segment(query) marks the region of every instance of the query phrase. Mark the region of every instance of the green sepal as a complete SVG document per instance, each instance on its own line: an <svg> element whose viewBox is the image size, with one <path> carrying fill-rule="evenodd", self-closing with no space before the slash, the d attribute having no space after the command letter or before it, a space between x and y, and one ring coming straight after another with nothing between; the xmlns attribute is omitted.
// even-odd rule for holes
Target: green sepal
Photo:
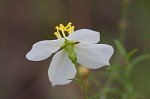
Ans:
<svg viewBox="0 0 150 99"><path fill-rule="evenodd" d="M74 47L75 43L70 41L66 40L64 46L63 44L63 48L67 50L69 59L71 60L73 64L76 64L77 62L77 55L74 50Z"/></svg>

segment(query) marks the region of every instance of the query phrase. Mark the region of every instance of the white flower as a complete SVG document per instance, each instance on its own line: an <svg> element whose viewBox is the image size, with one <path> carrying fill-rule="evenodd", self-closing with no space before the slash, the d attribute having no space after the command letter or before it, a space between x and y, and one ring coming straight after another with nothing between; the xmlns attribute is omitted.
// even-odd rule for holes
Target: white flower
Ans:
<svg viewBox="0 0 150 99"><path fill-rule="evenodd" d="M56 35L58 39L56 40L46 40L40 41L34 44L31 50L27 53L26 57L28 60L35 61L40 61L46 59L52 55L53 53L57 52L54 56L51 62L48 72L49 80L51 81L52 85L53 86L58 85L62 85L70 83L72 81L68 79L70 79L74 78L76 74L76 70L74 65L70 59L68 58L68 54L66 50L64 49L58 51L64 44L65 43L65 39L67 39L67 40L75 43L74 48L75 53L76 51L77 57L77 61L78 63L83 65L88 68L95 69L99 68L106 65L109 65L109 60L113 53L113 51L114 51L112 46L105 44L94 44L97 43L100 41L100 36L99 32L94 31L87 29L81 29L74 32L73 29L74 29L73 25L72 27L70 22L69 25L68 24L65 28L63 25L60 25L60 27L56 27L57 31L55 34ZM64 38L61 38L59 31L63 31L62 32ZM64 31L69 33L68 37L67 38L64 32ZM69 31L70 29L70 33Z"/></svg>

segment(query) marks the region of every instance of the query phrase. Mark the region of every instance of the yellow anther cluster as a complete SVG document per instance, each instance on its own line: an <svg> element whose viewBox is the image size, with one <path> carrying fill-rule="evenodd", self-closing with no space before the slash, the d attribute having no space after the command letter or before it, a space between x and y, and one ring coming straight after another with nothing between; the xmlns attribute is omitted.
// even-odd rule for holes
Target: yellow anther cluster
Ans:
<svg viewBox="0 0 150 99"><path fill-rule="evenodd" d="M54 33L54 35L59 39L60 37L61 39L63 35L64 38L66 38L66 34L64 33L68 33L68 35L72 33L73 31L74 33L74 28L76 27L72 26L71 27L72 23L70 22L66 25L68 26L63 26L65 25L61 24L60 25L55 27L57 31L57 32ZM60 30L62 34L62 35L61 37Z"/></svg>

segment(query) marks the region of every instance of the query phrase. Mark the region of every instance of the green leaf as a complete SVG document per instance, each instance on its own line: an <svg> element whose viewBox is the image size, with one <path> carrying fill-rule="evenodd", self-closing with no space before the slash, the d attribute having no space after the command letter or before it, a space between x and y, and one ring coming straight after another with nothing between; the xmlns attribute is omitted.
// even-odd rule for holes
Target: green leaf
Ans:
<svg viewBox="0 0 150 99"><path fill-rule="evenodd" d="M100 95L100 93L98 93L94 94L94 95L89 98L91 99L99 99Z"/></svg>
<svg viewBox="0 0 150 99"><path fill-rule="evenodd" d="M95 96L91 96L90 99L96 99Z"/></svg>
<svg viewBox="0 0 150 99"><path fill-rule="evenodd" d="M150 58L150 55L149 54L145 54L140 56L139 56L130 62L130 64L129 64L131 67L135 65L140 62Z"/></svg>
<svg viewBox="0 0 150 99"><path fill-rule="evenodd" d="M128 56L126 56L128 60L132 59L130 58L139 50L136 48L132 50L126 55Z"/></svg>
<svg viewBox="0 0 150 99"><path fill-rule="evenodd" d="M114 42L116 46L119 51L120 54L124 57L126 57L127 52L126 51L125 47L123 45L119 40L115 40Z"/></svg>
<svg viewBox="0 0 150 99"><path fill-rule="evenodd" d="M80 85L81 85L81 81L77 78L71 78L73 79L69 79L67 80L72 80L74 82Z"/></svg>
<svg viewBox="0 0 150 99"><path fill-rule="evenodd" d="M110 71L112 68L112 66L107 66L105 69L108 71Z"/></svg>
<svg viewBox="0 0 150 99"><path fill-rule="evenodd" d="M116 88L105 88L102 93L105 93L103 94L108 93L121 94L123 93L118 89Z"/></svg>
<svg viewBox="0 0 150 99"><path fill-rule="evenodd" d="M123 93L118 89L116 88L104 88L103 90L95 94L91 97L89 98L92 99L100 99L100 97L106 96L107 98L106 94L107 95L110 93L120 95Z"/></svg>

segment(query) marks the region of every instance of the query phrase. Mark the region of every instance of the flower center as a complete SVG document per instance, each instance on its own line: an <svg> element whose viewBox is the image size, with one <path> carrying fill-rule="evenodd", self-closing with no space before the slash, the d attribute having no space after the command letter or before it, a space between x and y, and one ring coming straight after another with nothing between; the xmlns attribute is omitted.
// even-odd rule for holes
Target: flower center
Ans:
<svg viewBox="0 0 150 99"><path fill-rule="evenodd" d="M73 23L69 22L65 27L63 24L59 24L61 25L55 27L57 31L57 32L54 33L54 34L58 39L64 37L62 38L66 38L66 34L64 33L68 33L68 35L72 33L73 31L74 33L74 29L75 27L70 25Z"/></svg>
<svg viewBox="0 0 150 99"><path fill-rule="evenodd" d="M70 42L72 41L67 40L66 35L67 32L67 36L68 35L74 32L74 28L76 27L70 25L73 23L69 22L65 27L63 24L59 24L61 25L55 27L57 31L53 34L59 39L63 37L65 40L66 41L62 44L62 48L63 48L68 52L68 56L71 61L75 64L76 64L77 58L77 56L74 50L74 48L75 42Z"/></svg>

